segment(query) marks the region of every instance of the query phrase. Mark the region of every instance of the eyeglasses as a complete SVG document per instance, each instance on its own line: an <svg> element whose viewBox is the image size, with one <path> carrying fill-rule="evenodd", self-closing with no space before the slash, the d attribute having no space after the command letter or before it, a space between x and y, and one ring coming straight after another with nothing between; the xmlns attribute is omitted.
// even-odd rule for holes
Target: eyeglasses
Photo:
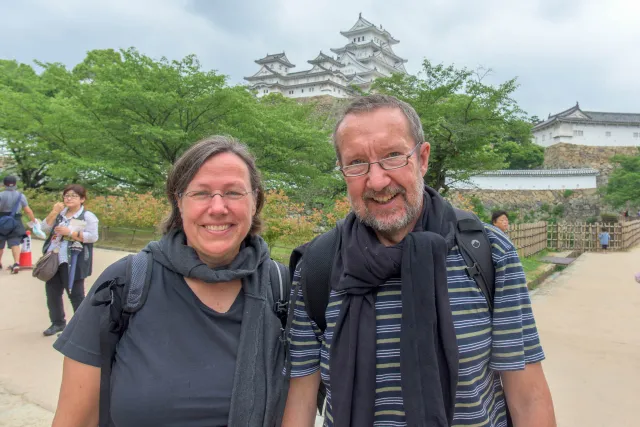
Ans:
<svg viewBox="0 0 640 427"><path fill-rule="evenodd" d="M379 164L382 169L387 170L391 170L401 168L407 165L410 158L421 144L417 144L408 154L388 157L376 162L361 163L345 166L339 168L345 177L352 177L364 175L368 173L372 164Z"/></svg>
<svg viewBox="0 0 640 427"><path fill-rule="evenodd" d="M218 192L198 191L192 191L178 194L179 198L186 197L193 202L202 203L210 202L218 194L223 200L230 200L235 201L243 199L247 195L253 193L253 191L243 191L230 190L223 193Z"/></svg>
<svg viewBox="0 0 640 427"><path fill-rule="evenodd" d="M80 197L79 195L75 194L65 194L64 196L63 194L63 199L79 199Z"/></svg>

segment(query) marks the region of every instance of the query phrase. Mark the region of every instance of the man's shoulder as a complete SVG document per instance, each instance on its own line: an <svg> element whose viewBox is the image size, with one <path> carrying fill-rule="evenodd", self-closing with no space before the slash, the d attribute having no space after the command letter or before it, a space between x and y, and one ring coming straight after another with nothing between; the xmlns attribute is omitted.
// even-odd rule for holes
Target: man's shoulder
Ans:
<svg viewBox="0 0 640 427"><path fill-rule="evenodd" d="M507 235L501 230L497 227L491 224L483 223L488 237L492 247L496 247L496 246L504 252L514 250L515 248L513 244Z"/></svg>

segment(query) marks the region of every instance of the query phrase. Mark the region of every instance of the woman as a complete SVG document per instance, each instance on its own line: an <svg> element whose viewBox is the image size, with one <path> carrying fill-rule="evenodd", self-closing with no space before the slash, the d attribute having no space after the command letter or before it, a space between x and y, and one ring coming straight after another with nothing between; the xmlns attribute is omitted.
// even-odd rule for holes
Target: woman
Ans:
<svg viewBox="0 0 640 427"><path fill-rule="evenodd" d="M66 325L65 314L63 304L63 294L66 289L74 311L78 309L84 298L85 294L84 279L92 274L93 245L98 239L98 218L92 213L83 208L86 200L86 190L82 185L72 184L65 187L62 194L63 202L57 202L42 224L42 231L49 234L43 246L43 253L58 251L59 267L54 277L45 283L47 302L51 326L42 333L47 337L63 331Z"/></svg>
<svg viewBox="0 0 640 427"><path fill-rule="evenodd" d="M213 137L195 144L177 161L168 177L166 192L172 211L163 225L163 238L147 247L153 257L150 285L145 305L131 317L128 327L119 342L111 373L111 391L110 414L112 425L119 427L168 426L254 426L269 427L278 425L286 396L284 378L280 374L284 365L284 348L280 338L280 321L273 312L273 298L268 279L269 255L266 243L258 234L261 224L259 215L264 203L263 189L254 160L244 145L226 137ZM105 308L84 303L54 346L65 355L62 384L53 427L94 426L98 424L100 375L99 322ZM125 261L121 260L107 268L95 284L124 276Z"/></svg>

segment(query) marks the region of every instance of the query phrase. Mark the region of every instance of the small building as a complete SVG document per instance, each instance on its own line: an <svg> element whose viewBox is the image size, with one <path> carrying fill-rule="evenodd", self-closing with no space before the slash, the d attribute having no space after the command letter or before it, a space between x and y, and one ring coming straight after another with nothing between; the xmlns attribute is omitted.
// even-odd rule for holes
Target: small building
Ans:
<svg viewBox="0 0 640 427"><path fill-rule="evenodd" d="M477 189L482 190L565 190L569 189L574 190L593 189L597 188L597 177L599 173L596 169L585 168L583 169L560 169L538 170L503 170L489 171L473 176L466 182L450 182L450 188L465 190Z"/></svg>
<svg viewBox="0 0 640 427"><path fill-rule="evenodd" d="M574 107L554 115L549 115L547 120L537 123L532 130L534 143L546 147L560 143L564 143L587 146L606 147L617 147L640 146L640 114L584 111L580 109L579 102Z"/></svg>
<svg viewBox="0 0 640 427"><path fill-rule="evenodd" d="M351 85L367 91L376 78L390 76L395 73L407 74L404 64L408 61L395 54L392 46L400 43L388 31L369 22L361 14L350 30L340 32L348 40L344 47L330 49L337 57L320 52L314 59L307 61L312 67L302 71L292 71L296 67L287 58L285 52L274 54L267 54L264 58L254 61L261 67L255 75L245 78L249 83L250 89L255 90L259 97L273 93L280 93L286 97L297 98L325 95L342 98L352 95Z"/></svg>

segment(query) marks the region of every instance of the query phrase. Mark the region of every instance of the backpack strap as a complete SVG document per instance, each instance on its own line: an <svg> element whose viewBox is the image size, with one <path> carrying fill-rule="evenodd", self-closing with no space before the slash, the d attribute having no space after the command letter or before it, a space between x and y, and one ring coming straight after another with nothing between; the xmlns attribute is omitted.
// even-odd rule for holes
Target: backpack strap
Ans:
<svg viewBox="0 0 640 427"><path fill-rule="evenodd" d="M493 306L495 286L495 268L493 262L491 251L491 245L483 223L480 220L474 213L454 208L457 220L455 232L455 237L462 256L467 266L466 269L467 274L475 281L485 297L489 306L490 312L493 312Z"/></svg>
<svg viewBox="0 0 640 427"><path fill-rule="evenodd" d="M273 311L281 322L283 335L287 325L287 318L289 303L289 299L291 291L291 282L288 270L286 266L276 261L271 259L269 265L269 275L274 301Z"/></svg>
<svg viewBox="0 0 640 427"><path fill-rule="evenodd" d="M304 250L303 271L300 281L306 310L309 317L320 329L324 333L326 326L325 312L328 304L331 287L330 281L335 254L337 249L342 227L344 221L342 220L337 223L336 227L312 240Z"/></svg>
<svg viewBox="0 0 640 427"><path fill-rule="evenodd" d="M11 211L11 212L10 216L13 217L16 215L19 208L22 197L22 193L18 192L17 191L18 197Z"/></svg>
<svg viewBox="0 0 640 427"><path fill-rule="evenodd" d="M101 374L100 381L99 416L99 427L108 427L112 425L110 416L111 378L112 365L115 357L117 345L127 328L129 323L130 317L142 307L146 301L150 285L153 259L151 253L146 251L142 251L134 255L130 255L126 257L125 277L117 277L98 286L91 300L91 304L95 306L107 306L101 318L100 329Z"/></svg>

